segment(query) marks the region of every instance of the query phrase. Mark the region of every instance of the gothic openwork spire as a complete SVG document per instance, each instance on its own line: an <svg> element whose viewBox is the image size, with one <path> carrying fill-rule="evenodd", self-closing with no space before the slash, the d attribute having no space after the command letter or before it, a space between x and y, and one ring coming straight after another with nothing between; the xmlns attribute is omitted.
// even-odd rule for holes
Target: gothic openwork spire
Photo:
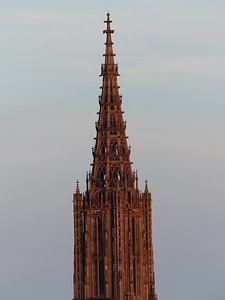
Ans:
<svg viewBox="0 0 225 300"><path fill-rule="evenodd" d="M130 148L127 143L126 124L123 118L122 101L117 81L118 73L118 67L114 60L112 36L110 14L107 13L106 28L103 32L106 36L105 60L101 67L102 84L99 99L98 119L95 125L96 129L95 145L92 150L93 156L92 171L86 175L86 190L84 194L80 192L78 183L74 195L74 300L106 299L111 300L158 300L155 291L154 268L152 238L151 208L152 204L151 195L146 184L144 193L139 192L137 171L133 172L130 157Z"/></svg>
<svg viewBox="0 0 225 300"><path fill-rule="evenodd" d="M135 176L131 170L130 153L127 143L127 139L125 131L126 125L123 119L123 114L121 106L122 102L122 98L119 93L119 87L117 82L118 70L118 66L114 62L114 56L112 46L113 43L111 34L114 32L110 26L111 22L109 12L107 15L107 29L102 32L106 34L106 39L105 64L102 65L102 71L103 81L101 89L102 91L99 100L100 107L99 112L99 118L96 124L96 129L97 133L96 138L96 144L93 150L93 167L91 179L92 188L104 188L109 189L113 187L122 188L133 187L134 185Z"/></svg>

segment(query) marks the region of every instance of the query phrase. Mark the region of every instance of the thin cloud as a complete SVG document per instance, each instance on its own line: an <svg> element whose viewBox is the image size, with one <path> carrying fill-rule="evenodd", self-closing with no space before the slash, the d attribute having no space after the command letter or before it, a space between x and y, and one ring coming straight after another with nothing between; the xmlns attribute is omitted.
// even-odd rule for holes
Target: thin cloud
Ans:
<svg viewBox="0 0 225 300"><path fill-rule="evenodd" d="M210 68L211 69L217 69L215 68L221 69L221 66L225 66L225 58L204 58L197 57L193 58L189 58L177 59L168 61L153 63L139 65L135 67L131 68L123 68L124 76L134 77L134 73L136 77L137 76L141 74L142 76L145 75L152 75L150 74L156 75L157 72L180 72L191 71L193 72L198 71L196 70L201 71L204 76L205 69L206 70ZM148 76L146 80L149 80Z"/></svg>
<svg viewBox="0 0 225 300"><path fill-rule="evenodd" d="M31 26L35 24L37 25L46 24L44 25L49 24L56 23L64 21L65 22L72 21L72 18L68 17L69 16L65 14L55 13L49 13L37 12L30 10L26 10L18 9L16 10L5 10L4 15L2 19L2 23L4 23L4 25L27 25Z"/></svg>

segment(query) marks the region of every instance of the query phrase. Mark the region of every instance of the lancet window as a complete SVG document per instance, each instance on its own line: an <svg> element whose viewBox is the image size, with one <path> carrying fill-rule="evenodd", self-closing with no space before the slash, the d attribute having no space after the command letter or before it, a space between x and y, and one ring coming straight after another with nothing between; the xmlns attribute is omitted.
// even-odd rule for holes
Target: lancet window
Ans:
<svg viewBox="0 0 225 300"><path fill-rule="evenodd" d="M98 174L98 186L100 187L104 187L105 185L106 174L106 170L104 166L103 166L99 169Z"/></svg>
<svg viewBox="0 0 225 300"><path fill-rule="evenodd" d="M111 187L115 187L118 186L119 182L121 179L121 173L120 169L118 165L116 165L112 167L110 171L110 183Z"/></svg>
<svg viewBox="0 0 225 300"><path fill-rule="evenodd" d="M114 156L118 156L119 154L119 150L117 142L115 139L112 139L110 143L110 154ZM115 158L116 160L116 157Z"/></svg>
<svg viewBox="0 0 225 300"><path fill-rule="evenodd" d="M111 134L115 135L116 133L116 124L115 115L113 114L111 114L110 119L110 130L111 128L110 134Z"/></svg>
<svg viewBox="0 0 225 300"><path fill-rule="evenodd" d="M105 155L106 153L106 141L103 139L101 142L99 152L100 155Z"/></svg>

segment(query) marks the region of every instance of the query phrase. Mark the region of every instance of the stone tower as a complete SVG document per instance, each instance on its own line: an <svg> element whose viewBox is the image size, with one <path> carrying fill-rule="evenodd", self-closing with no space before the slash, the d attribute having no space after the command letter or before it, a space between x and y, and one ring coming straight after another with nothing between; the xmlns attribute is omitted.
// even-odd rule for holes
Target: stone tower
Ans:
<svg viewBox="0 0 225 300"><path fill-rule="evenodd" d="M127 144L126 123L123 119L123 112L121 108L122 98L119 93L119 87L117 82L118 72L118 65L114 63L113 47L110 14L107 13L106 28L103 32L106 36L105 62L101 67L101 75L103 79L99 101L98 121L96 123L96 132L95 145L92 150L93 156L92 170L86 177L86 190L84 194L80 193L78 181L73 199L74 207L74 300L91 299L127 300L131 299L150 300L157 300L155 288L152 234L152 205L151 194L148 189L147 180L145 184L145 189L142 194L138 188L138 179L137 172L132 171L130 156L130 149Z"/></svg>

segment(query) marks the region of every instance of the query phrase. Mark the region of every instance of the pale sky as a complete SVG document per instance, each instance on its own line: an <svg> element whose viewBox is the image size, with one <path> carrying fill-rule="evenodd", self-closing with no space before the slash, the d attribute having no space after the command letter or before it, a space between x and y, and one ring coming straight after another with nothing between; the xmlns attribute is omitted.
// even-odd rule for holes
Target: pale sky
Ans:
<svg viewBox="0 0 225 300"><path fill-rule="evenodd" d="M1 1L0 12L0 123L1 154L0 159L0 254L0 300L59 300L72 299L73 245L72 196L75 189L75 182L79 178L81 191L84 191L85 175L92 161L91 148L94 144L96 115L101 84L100 69L103 58L105 37L102 33L107 11L111 13L115 54L120 73L119 81L127 125L127 133L132 150L133 168L139 172L140 190L144 189L144 180L148 179L153 199L153 236L157 294L160 300L225 300L224 276L225 272L225 72L225 2L218 0L156 0L116 0L112 1L94 0L9 0Z"/></svg>

